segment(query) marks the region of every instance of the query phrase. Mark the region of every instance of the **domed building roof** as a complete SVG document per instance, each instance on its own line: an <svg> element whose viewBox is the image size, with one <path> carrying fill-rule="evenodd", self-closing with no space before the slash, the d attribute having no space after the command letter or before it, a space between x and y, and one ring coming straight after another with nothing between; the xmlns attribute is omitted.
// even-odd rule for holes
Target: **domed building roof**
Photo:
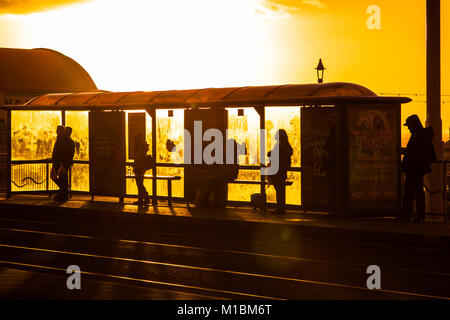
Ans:
<svg viewBox="0 0 450 320"><path fill-rule="evenodd" d="M72 59L56 51L48 49L22 49L0 48L0 92L24 92L28 93L75 92L96 91L97 87L91 77L82 66Z"/></svg>

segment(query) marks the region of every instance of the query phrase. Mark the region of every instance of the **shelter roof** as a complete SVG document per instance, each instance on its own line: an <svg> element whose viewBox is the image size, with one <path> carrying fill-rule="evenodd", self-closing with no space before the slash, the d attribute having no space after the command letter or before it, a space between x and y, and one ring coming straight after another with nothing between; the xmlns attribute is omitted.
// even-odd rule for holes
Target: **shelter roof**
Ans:
<svg viewBox="0 0 450 320"><path fill-rule="evenodd" d="M271 86L263 86L219 88L139 92L110 92L100 91L94 92L50 94L38 97L25 104L24 109L84 109L88 110L117 109L133 109L153 107L161 108L211 107L216 106L225 107L230 106L285 105L331 104L346 101L359 102L366 102L371 101L403 103L410 102L409 98L389 97L379 97L370 90L360 85L349 83L328 83L324 84L298 84Z"/></svg>

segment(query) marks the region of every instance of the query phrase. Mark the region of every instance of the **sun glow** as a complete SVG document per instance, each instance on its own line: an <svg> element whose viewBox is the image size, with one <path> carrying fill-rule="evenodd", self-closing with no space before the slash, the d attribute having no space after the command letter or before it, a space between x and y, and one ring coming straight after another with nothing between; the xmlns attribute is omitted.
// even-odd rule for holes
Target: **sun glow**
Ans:
<svg viewBox="0 0 450 320"><path fill-rule="evenodd" d="M266 18L254 10L253 1L232 0L226 1L204 0L182 1L178 0L152 1L131 0L126 2L114 0L96 0L50 11L19 16L24 26L23 42L28 47L44 47L51 48L66 54L76 60L89 72L99 88L113 91L176 89L233 86L268 83L270 78L266 74L273 64L271 57L274 37Z"/></svg>

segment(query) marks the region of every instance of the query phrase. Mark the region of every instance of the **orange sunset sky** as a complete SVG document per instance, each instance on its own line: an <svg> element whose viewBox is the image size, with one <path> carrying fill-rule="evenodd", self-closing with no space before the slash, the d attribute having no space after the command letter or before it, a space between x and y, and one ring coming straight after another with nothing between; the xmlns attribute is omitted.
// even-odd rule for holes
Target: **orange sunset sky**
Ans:
<svg viewBox="0 0 450 320"><path fill-rule="evenodd" d="M384 0L142 0L87 0L83 1L19 0L0 0L0 47L27 48L45 47L59 51L73 58L88 71L99 88L114 91L152 90L301 83L316 82L315 66L321 57L326 68L325 82L341 81L362 84L377 93L402 93L416 101L404 107L402 117L417 113L425 121L426 107L426 84L425 0L400 1ZM449 67L450 47L448 39L450 28L450 0L442 0L442 94L442 98L443 138L447 141L450 122L450 94ZM370 15L366 12L369 5L377 5L381 10L381 30L369 30L366 23Z"/></svg>

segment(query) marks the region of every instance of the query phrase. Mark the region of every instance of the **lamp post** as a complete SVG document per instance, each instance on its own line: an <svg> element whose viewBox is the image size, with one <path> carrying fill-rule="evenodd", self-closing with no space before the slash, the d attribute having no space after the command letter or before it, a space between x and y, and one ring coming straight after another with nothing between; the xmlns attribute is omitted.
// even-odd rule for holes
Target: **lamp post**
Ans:
<svg viewBox="0 0 450 320"><path fill-rule="evenodd" d="M324 75L324 71L325 69L321 59L319 59L319 62L316 68L317 72L318 83L323 83Z"/></svg>
<svg viewBox="0 0 450 320"><path fill-rule="evenodd" d="M426 0L427 27L427 125L431 125L434 130L434 136L433 143L437 154L438 160L442 160L443 154L442 131L441 108L441 19L440 0ZM439 190L443 182L443 178L438 165L436 163L432 168L432 173L430 177L430 185L433 190ZM444 212L443 205L440 195L429 195L429 212L434 213L439 213Z"/></svg>

